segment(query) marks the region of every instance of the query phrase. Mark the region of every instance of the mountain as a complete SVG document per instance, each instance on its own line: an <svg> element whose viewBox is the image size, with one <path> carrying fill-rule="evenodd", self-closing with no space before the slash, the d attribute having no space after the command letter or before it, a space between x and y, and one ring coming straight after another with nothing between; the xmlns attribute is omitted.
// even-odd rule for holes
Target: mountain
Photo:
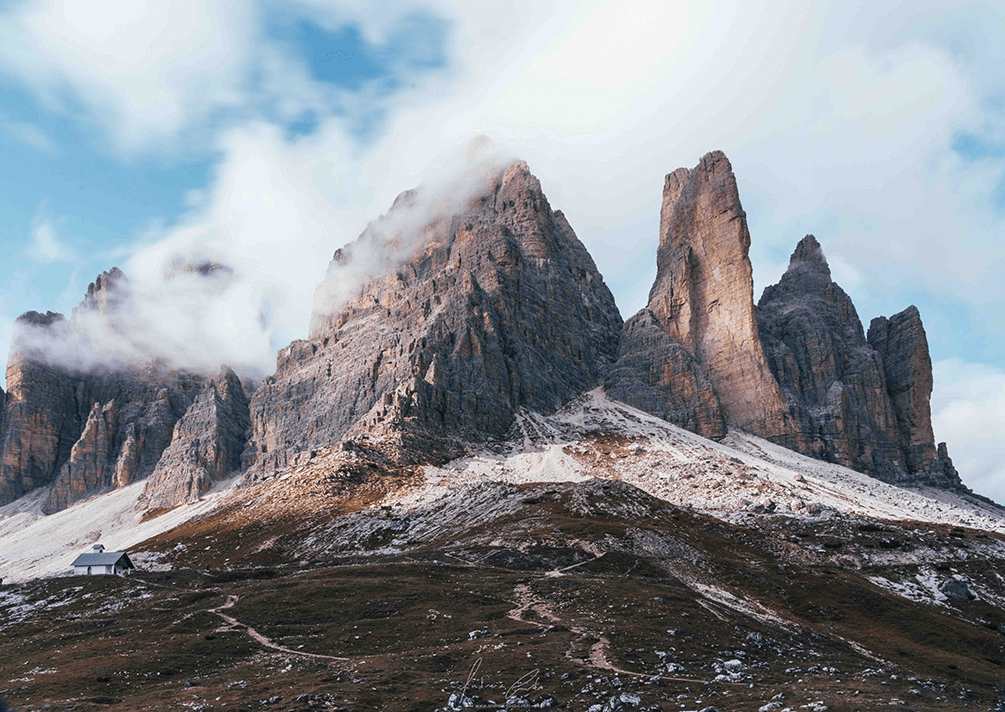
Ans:
<svg viewBox="0 0 1005 712"><path fill-rule="evenodd" d="M328 280L337 281L364 260L403 252L402 245L412 243L402 258L374 276L334 310L317 315L309 339L294 342L279 353L276 372L251 396L253 473L264 473L309 460L312 452L348 438L393 441L396 457L417 462L444 461L463 451L467 443L505 436L521 408L549 414L577 395L598 385L616 357L622 323L614 299L590 256L560 211L552 211L539 183L522 161L486 174L471 197L454 210L440 210L405 232L397 227L405 213L430 199L419 191L402 194L386 216L370 225L357 241L335 253Z"/></svg>
<svg viewBox="0 0 1005 712"><path fill-rule="evenodd" d="M955 488L962 487L945 444L935 445L930 416L932 368L923 326L914 306L890 319L874 319L868 340L851 299L833 280L819 244L812 235L799 242L779 283L766 288L755 307L749 251L750 237L731 165L722 152L711 152L692 170L681 168L667 175L664 188L656 275L648 306L625 323L618 360L604 383L610 396L710 438L721 439L729 427L759 435L793 450L891 481Z"/></svg>
<svg viewBox="0 0 1005 712"><path fill-rule="evenodd" d="M962 486L943 443L939 452L934 442L929 404L932 388L932 367L927 341L918 310L913 306L890 318L874 318L867 339L851 298L833 281L820 245L811 234L800 240L779 283L765 289L756 309L769 363L811 444L809 454L890 480L950 487Z"/></svg>
<svg viewBox="0 0 1005 712"><path fill-rule="evenodd" d="M161 510L198 497L232 472L247 470L253 480L309 460L325 449L363 443L384 464L441 462L462 453L472 444L505 437L525 411L547 414L602 382L610 396L712 439L724 439L730 428L751 432L794 450L892 481L961 488L945 444L935 445L930 416L931 361L917 309L873 321L867 339L851 299L833 281L817 240L809 235L795 249L787 273L754 304L749 232L731 165L722 152L712 152L693 168L668 173L664 185L656 275L647 307L622 324L616 305L592 259L560 211L554 211L525 162L484 169L451 196L408 190L354 242L337 250L317 296L310 336L279 351L276 371L248 398L234 373L189 373L152 360L132 366L101 356L102 338L129 333L133 298L129 280L118 268L98 276L71 317L30 312L18 319L0 428L0 504L40 487L50 487L44 509L50 513L109 488L154 476L148 486L149 505ZM169 272L205 278L229 271L225 265L173 263Z"/></svg>
<svg viewBox="0 0 1005 712"><path fill-rule="evenodd" d="M205 375L169 368L157 360L131 366L104 355L94 337L129 328L131 289L127 277L117 268L98 276L68 321L62 314L29 312L18 318L7 370L8 391L0 428L0 505L42 487L49 488L42 511L54 513L92 495L144 479L154 473L164 451L178 435L174 428L211 383ZM206 444L219 437L213 428L201 433ZM246 432L238 437L243 450ZM86 328L99 323L102 329Z"/></svg>

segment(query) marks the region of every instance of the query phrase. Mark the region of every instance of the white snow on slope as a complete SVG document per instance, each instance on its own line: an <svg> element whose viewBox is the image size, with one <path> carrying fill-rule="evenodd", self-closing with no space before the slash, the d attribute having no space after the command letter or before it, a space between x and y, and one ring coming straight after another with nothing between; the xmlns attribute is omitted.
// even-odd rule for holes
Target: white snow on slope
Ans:
<svg viewBox="0 0 1005 712"><path fill-rule="evenodd" d="M599 388L576 399L551 418L525 412L518 419L509 448L489 450L436 467L426 467L426 485L403 495L393 495L388 502L410 507L439 498L459 485L487 480L516 484L545 481L579 481L596 475L625 481L663 500L685 507L689 506L729 520L745 512L771 512L800 517L821 517L834 512L878 518L952 524L1005 533L1005 511L961 494L928 488L908 488L891 485L844 467L812 459L748 434L732 430L723 443L714 442L609 398ZM623 436L613 443L611 436Z"/></svg>
<svg viewBox="0 0 1005 712"><path fill-rule="evenodd" d="M219 484L200 501L178 507L147 522L141 522L143 511L137 505L146 483L141 481L82 502L52 515L41 515L40 506L49 492L46 487L0 509L0 577L8 584L36 578L70 574L72 561L80 554L90 552L93 544L102 543L108 551L127 550L141 542L175 527L194 517L212 510L226 497L235 483L236 478Z"/></svg>

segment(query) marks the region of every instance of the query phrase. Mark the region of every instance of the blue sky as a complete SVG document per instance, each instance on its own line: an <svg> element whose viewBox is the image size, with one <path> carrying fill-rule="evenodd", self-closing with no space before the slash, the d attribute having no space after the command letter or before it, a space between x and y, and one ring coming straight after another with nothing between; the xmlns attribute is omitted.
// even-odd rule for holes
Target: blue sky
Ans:
<svg viewBox="0 0 1005 712"><path fill-rule="evenodd" d="M838 282L852 295L864 322L917 304L926 325L937 375L933 405L937 438L946 440L965 478L979 490L1005 500L1005 313L1005 42L1005 12L998 2L891 3L601 2L536 3L364 2L195 0L181 4L35 0L0 4L0 238L5 273L0 295L0 350L6 350L13 318L26 309L70 311L96 274L117 264L151 285L152 338L182 358L219 359L267 368L276 348L306 334L313 293L333 250L351 239L399 193L444 168L473 136L488 135L501 149L525 159L596 258L626 318L644 305L654 272L662 175L718 147L731 158L749 219L757 291L778 279L797 240L810 231L820 239ZM159 281L165 261L180 255L218 258L235 267L236 281L223 298L179 294Z"/></svg>

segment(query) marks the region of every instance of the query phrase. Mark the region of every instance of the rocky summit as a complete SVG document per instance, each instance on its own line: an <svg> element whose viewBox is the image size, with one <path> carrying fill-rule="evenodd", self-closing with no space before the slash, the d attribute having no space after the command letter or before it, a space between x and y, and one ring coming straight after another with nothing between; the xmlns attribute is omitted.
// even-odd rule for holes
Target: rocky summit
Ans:
<svg viewBox="0 0 1005 712"><path fill-rule="evenodd" d="M68 321L61 314L28 312L19 318L7 369L8 391L0 431L0 503L7 503L40 487L50 487L42 509L51 514L87 497L149 477L175 436L175 426L209 384L207 377L152 362L130 366L83 357L92 352L91 334L75 329L81 320L96 316L105 317L117 328L128 328L130 291L128 280L120 270L114 269L97 277ZM227 433L227 429L212 428L202 434L205 447ZM230 444L223 449L243 448L247 434L241 433L238 446Z"/></svg>
<svg viewBox="0 0 1005 712"><path fill-rule="evenodd" d="M797 246L779 283L765 289L756 310L771 368L786 394L789 407L798 419L806 453L890 480L959 487L960 483L950 462L940 459L932 432L929 401L932 387L932 368L927 342L917 309L912 307L888 320L881 317L873 320L868 341L851 299L832 279L820 245L812 235L807 235Z"/></svg>
<svg viewBox="0 0 1005 712"><path fill-rule="evenodd" d="M730 163L721 152L712 152L691 170L681 168L666 176L657 259L658 270L648 306L625 323L619 357L606 382L609 395L707 437L721 438L729 427L750 432L797 451L889 480L946 487L962 487L945 445L935 446L930 414L931 362L921 318L914 306L889 319L874 319L867 338L851 298L834 282L819 243L810 234L799 242L779 283L766 288L755 308L749 252L750 237Z"/></svg>
<svg viewBox="0 0 1005 712"><path fill-rule="evenodd" d="M792 427L779 386L772 375L762 349L754 310L752 269L748 255L750 236L730 163L722 152L711 152L692 170L681 168L666 176L662 203L656 279L649 296L649 310L673 338L707 368L709 378L717 393L727 425L759 434L770 433L776 437L788 435Z"/></svg>
<svg viewBox="0 0 1005 712"><path fill-rule="evenodd" d="M295 342L279 353L275 375L267 379L252 398L254 471L267 472L310 458L310 452L350 437L380 436L401 443L395 452L409 459L441 460L462 451L464 443L505 435L521 409L548 413L599 383L616 358L622 323L612 295L588 253L561 212L554 211L525 162L517 162L484 176L480 188L454 212L439 211L422 223L401 231L398 216L427 198L417 191L401 196L386 216L368 227L358 240L335 254L329 280L336 280L366 255L401 254L404 245L413 245L402 260L371 280L335 311L318 315L309 339Z"/></svg>

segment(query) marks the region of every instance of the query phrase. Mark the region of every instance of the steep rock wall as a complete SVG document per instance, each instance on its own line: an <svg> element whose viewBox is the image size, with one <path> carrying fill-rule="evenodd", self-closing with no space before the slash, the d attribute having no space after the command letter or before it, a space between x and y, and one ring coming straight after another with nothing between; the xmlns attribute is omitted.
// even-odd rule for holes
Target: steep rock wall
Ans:
<svg viewBox="0 0 1005 712"><path fill-rule="evenodd" d="M403 194L386 217L371 225L356 242L335 254L330 280L338 280L362 254L401 254L403 245L412 245L403 260L370 279L347 302L317 316L310 338L290 345L279 354L276 373L262 384L251 400L253 434L249 457L257 471L268 471L309 456L309 451L355 435L397 440L409 458L434 459L458 453L462 441L479 441L505 435L520 407L549 413L576 395L597 385L616 357L622 323L613 298L592 259L561 213L552 210L538 182L522 161L487 175L479 190L458 209L436 212L432 218L402 232L396 214L423 199L421 193Z"/></svg>
<svg viewBox="0 0 1005 712"><path fill-rule="evenodd" d="M148 481L144 491L148 508L169 508L197 499L215 484L239 469L250 429L249 403L239 379L231 369L224 369L217 379L206 384L175 426L171 444L167 447Z"/></svg>
<svg viewBox="0 0 1005 712"><path fill-rule="evenodd" d="M7 369L8 388L0 437L0 503L9 502L36 488L52 485L42 509L50 514L86 497L149 476L171 440L173 427L207 380L200 375L171 370L156 362L133 368L99 361L83 362L72 358L92 345L75 330L76 320L101 311L117 327L116 319L127 317L131 290L123 272L113 269L98 276L69 321L59 314L29 312L18 318Z"/></svg>

